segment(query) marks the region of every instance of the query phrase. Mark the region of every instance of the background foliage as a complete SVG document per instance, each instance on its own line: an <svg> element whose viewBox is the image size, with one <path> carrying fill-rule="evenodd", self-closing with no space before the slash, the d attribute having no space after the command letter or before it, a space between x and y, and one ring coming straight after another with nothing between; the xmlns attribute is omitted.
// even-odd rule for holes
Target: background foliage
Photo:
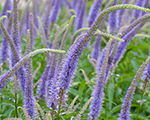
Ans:
<svg viewBox="0 0 150 120"><path fill-rule="evenodd" d="M135 36L128 46L125 53L116 70L114 74L110 77L109 81L105 86L105 95L103 101L103 108L101 109L101 113L99 117L100 120L115 120L118 118L123 101L128 88L130 85L137 71L140 66L145 60L149 55L150 37L146 37L142 36ZM93 88L94 90L95 80L95 70L88 58L91 53L95 37L93 37L89 44L89 46L85 49L80 58L78 64L73 80L72 80L70 88L68 92L68 99L66 103L65 102L65 107L61 109L61 119L68 120L72 118L72 116L76 116L83 107L86 102L90 99ZM24 113L20 107L24 107L24 102L23 95L20 89L18 90L17 94L14 94L14 84L12 80L10 81L2 91L0 99L0 119L2 120L6 118L12 118L16 117L20 118L25 119ZM143 96L143 92L141 86L142 80L140 80L135 93L131 107L131 119L136 119L137 114L138 112L138 120L150 120L150 88L148 88L146 93ZM36 83L40 78L43 72L46 65L46 57L44 53L33 57L32 61L33 71L35 71L37 67L41 64L41 66L34 78L34 83ZM60 26L66 21L69 20L70 16L67 9L62 6L58 20L56 24ZM76 104L80 103L79 107L77 108L75 112L69 114L66 112L69 106L73 100L77 95L79 96L75 103ZM43 48L44 46L42 43L42 39L39 35L35 40L35 44L34 49ZM65 50L67 51L69 49L71 42L71 38L74 33L74 26L71 31L67 40L67 45ZM46 106L46 103L43 101L38 101L38 98L36 98L44 113L46 114L49 110ZM149 21L138 34L145 34L149 35ZM89 112L89 106L82 115L81 119L86 120ZM53 41L55 35L56 29L55 27L51 28L51 33L50 37ZM90 83L87 83L81 69L83 69L90 81ZM109 39L103 36L102 46L102 50L106 44L105 42ZM3 66L3 72L1 69L1 74L9 69L8 65ZM22 43L23 52L24 54L26 44L25 42ZM88 10L89 11L92 1L88 1ZM34 94L36 97L37 86L34 89ZM2 34L0 37L0 43L2 42L3 36ZM104 30L107 31L107 26L105 26ZM16 106L18 115L16 115ZM39 112L41 119L42 119L41 113ZM102 9L104 8L105 4L103 4ZM2 8L0 4L0 12ZM17 103L15 103L15 99L17 99ZM27 39L25 36L23 38ZM22 10L19 11L22 12Z"/></svg>

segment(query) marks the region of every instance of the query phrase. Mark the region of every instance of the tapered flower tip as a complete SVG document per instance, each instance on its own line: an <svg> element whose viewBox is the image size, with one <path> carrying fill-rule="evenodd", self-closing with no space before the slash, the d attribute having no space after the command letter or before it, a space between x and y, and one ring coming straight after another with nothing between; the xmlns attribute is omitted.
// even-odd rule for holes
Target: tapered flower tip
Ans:
<svg viewBox="0 0 150 120"><path fill-rule="evenodd" d="M4 15L0 18L0 22L2 22L4 18L8 18L6 17L8 16Z"/></svg>

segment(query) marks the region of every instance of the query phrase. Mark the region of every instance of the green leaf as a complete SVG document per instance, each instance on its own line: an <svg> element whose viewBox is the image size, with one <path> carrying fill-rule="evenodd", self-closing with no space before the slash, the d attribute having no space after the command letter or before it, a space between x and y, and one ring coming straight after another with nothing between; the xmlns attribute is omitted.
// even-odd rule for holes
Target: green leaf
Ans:
<svg viewBox="0 0 150 120"><path fill-rule="evenodd" d="M110 89L108 89L108 99L109 101L108 106L109 104L108 108L111 109L112 107L112 103L113 99L114 91ZM108 88L112 88L113 89L115 85L113 83L109 83Z"/></svg>
<svg viewBox="0 0 150 120"><path fill-rule="evenodd" d="M115 107L108 113L107 119L113 114L116 112L120 111L121 107L121 105L119 105Z"/></svg>
<svg viewBox="0 0 150 120"><path fill-rule="evenodd" d="M135 71L137 71L139 67L139 65L136 60L132 59L131 62L132 65Z"/></svg>

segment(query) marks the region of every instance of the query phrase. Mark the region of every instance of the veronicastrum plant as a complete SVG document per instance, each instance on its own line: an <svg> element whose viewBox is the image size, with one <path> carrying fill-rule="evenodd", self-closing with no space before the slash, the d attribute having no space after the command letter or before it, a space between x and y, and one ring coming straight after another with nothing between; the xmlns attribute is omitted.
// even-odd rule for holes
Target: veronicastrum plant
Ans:
<svg viewBox="0 0 150 120"><path fill-rule="evenodd" d="M13 2L6 0L1 13L0 24L0 32L2 40L1 45L1 57L0 96L0 119L11 118L16 118L34 120L32 119L46 120L73 119L71 120L86 119L92 120L103 119L110 120L117 119L121 120L138 119L148 119L150 113L144 105L149 105L149 99L145 96L149 94L148 86L149 82L149 71L150 58L143 52L143 48L139 47L138 51L145 57L142 60L138 59L128 60L129 56L133 56L137 54L136 50L131 50L138 44L137 39L131 49L128 48L132 43L136 36L143 26L148 24L148 20L150 16L150 9L148 9L149 1L145 0L141 1L137 0L133 6L128 0L122 1L123 5L119 0L110 0L107 4L107 0L94 0L93 2L86 0L77 1L57 0L35 1L37 0L26 0L26 5L24 9L18 10L19 5L22 1L13 0ZM133 65L130 70L126 71L127 67L130 60ZM37 62L41 62L41 66L37 68ZM139 87L138 81L142 83L142 87ZM83 72L84 77L81 75L80 70ZM142 33L143 36L149 37L149 36ZM126 72L132 73L126 76ZM128 20L129 12L131 17ZM109 26L108 33L106 26ZM146 111L141 112L142 108ZM149 33L149 31L145 31L145 33ZM131 51L129 55L127 51ZM136 91L136 87L140 92ZM142 81L140 80L143 74ZM148 46L145 51L149 49ZM133 97L135 93L136 98ZM127 85L125 84L128 79ZM10 111L8 113L6 109ZM69 20L67 19L71 16Z"/></svg>

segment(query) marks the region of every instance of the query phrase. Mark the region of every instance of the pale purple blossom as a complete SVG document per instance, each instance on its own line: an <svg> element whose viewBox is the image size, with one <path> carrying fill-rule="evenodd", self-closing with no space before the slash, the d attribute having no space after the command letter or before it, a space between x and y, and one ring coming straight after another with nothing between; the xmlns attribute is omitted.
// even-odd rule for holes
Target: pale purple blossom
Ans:
<svg viewBox="0 0 150 120"><path fill-rule="evenodd" d="M108 17L109 28L109 32L113 34L114 34L118 31L117 30L118 25L117 27L118 21L118 15L117 11L114 11L110 13ZM112 6L117 5L118 4L118 0L114 0L114 3L113 1Z"/></svg>
<svg viewBox="0 0 150 120"><path fill-rule="evenodd" d="M41 80L37 93L38 91L38 98L41 99L45 99L46 95L45 97L46 93L46 85L47 87L46 83L47 85L48 76L51 64L51 57L50 55L50 59L47 64L42 75L41 79L42 81ZM48 84L49 84L49 83L48 82Z"/></svg>
<svg viewBox="0 0 150 120"><path fill-rule="evenodd" d="M101 9L102 4L103 0L95 0L90 9L88 21L89 25L92 25L96 18L98 14Z"/></svg>
<svg viewBox="0 0 150 120"><path fill-rule="evenodd" d="M50 22L52 23L56 22L59 12L61 4L62 4L62 0L55 0L54 3L53 8L52 6L52 11L50 17Z"/></svg>
<svg viewBox="0 0 150 120"><path fill-rule="evenodd" d="M86 6L87 4L86 5L87 0L81 0L80 4L78 4L78 10L76 20L76 27L75 25L76 29L77 30L83 27L84 22L84 18L86 14L85 11Z"/></svg>
<svg viewBox="0 0 150 120"><path fill-rule="evenodd" d="M38 9L37 11L38 7L38 3L37 5L38 0L33 0L33 13L34 19L34 23L37 29L39 28L39 24L38 20L37 16L38 18Z"/></svg>
<svg viewBox="0 0 150 120"><path fill-rule="evenodd" d="M9 16L10 14L7 13L7 10L11 10L12 6L12 2L9 0L5 0L5 2L2 10L0 16L1 18L4 14L5 15ZM2 34L1 28L0 30L0 34ZM5 23L5 20L3 20L3 23Z"/></svg>
<svg viewBox="0 0 150 120"><path fill-rule="evenodd" d="M29 16L30 12L30 8L29 5L26 11L25 18L25 22L24 20L25 24L25 31L26 33L29 28ZM28 2L28 0L25 1Z"/></svg>
<svg viewBox="0 0 150 120"><path fill-rule="evenodd" d="M26 69L27 77L25 83L25 102L26 110L29 116L30 114L31 118L34 118L35 114L34 103L33 86L33 82L32 69L32 58L30 58L30 59L26 61ZM29 20L29 33L26 34L28 34L27 39L28 39L26 45L26 53L28 53L28 54L32 51L33 43L33 35L34 37L33 30L34 32L33 27L33 15L31 12Z"/></svg>
<svg viewBox="0 0 150 120"><path fill-rule="evenodd" d="M52 2L49 0L47 0L46 10L46 14L44 16L44 25L43 26L46 38L47 40L48 38L48 34L50 27L50 13L52 5L51 6Z"/></svg>
<svg viewBox="0 0 150 120"><path fill-rule="evenodd" d="M93 97L93 98L90 108L90 112L88 118L90 120L97 120L98 115L99 115L102 104L103 93L104 89L104 85L106 81L106 67L108 62L108 58L106 57L108 57L106 51L107 53L107 48L108 50L110 46L109 45L110 43L108 42L107 46L104 48L102 54L103 54L99 60L97 66L98 69L96 77L97 78L96 80L96 84L92 95ZM102 60L104 61L101 61Z"/></svg>
<svg viewBox="0 0 150 120"><path fill-rule="evenodd" d="M142 11L141 10L137 10L135 9L133 13L134 20L135 19L137 19L140 15L141 17ZM142 7L144 6L145 0L136 0L135 6L136 5Z"/></svg>
<svg viewBox="0 0 150 120"><path fill-rule="evenodd" d="M95 59L96 60L98 60L99 55L101 47L102 37L103 36L97 35L95 40L93 49L91 57Z"/></svg>

